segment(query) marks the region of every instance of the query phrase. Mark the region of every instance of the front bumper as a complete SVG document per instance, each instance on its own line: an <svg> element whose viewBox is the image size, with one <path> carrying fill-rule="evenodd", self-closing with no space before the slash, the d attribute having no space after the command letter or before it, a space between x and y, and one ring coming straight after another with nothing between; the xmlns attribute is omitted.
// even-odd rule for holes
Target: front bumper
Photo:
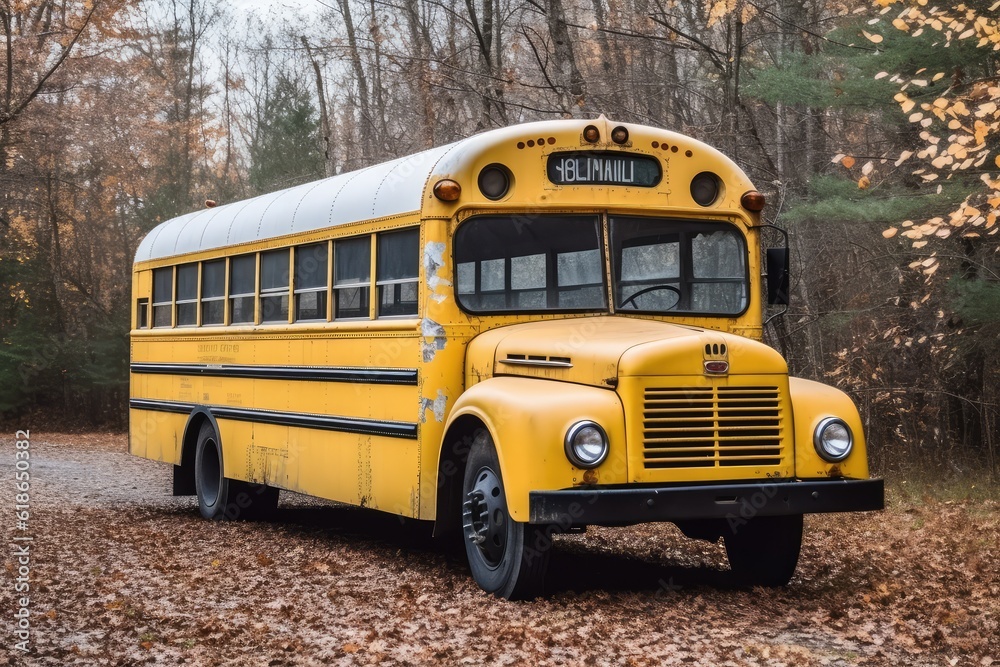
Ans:
<svg viewBox="0 0 1000 667"><path fill-rule="evenodd" d="M884 485L881 479L864 480L830 480L751 482L690 486L567 489L550 491L534 491L529 494L530 524L556 524L563 527L594 525L627 525L639 523L708 519L749 519L755 516L771 516L800 514L879 510L884 508Z"/></svg>

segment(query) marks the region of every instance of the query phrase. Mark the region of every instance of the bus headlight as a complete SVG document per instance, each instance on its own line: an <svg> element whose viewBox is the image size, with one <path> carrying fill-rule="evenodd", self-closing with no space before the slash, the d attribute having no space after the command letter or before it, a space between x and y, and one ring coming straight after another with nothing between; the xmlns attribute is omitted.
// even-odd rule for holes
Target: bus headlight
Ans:
<svg viewBox="0 0 1000 667"><path fill-rule="evenodd" d="M717 200L720 193L720 183L718 178L714 173L708 172L701 172L692 179L691 186L691 194L696 203L704 207L710 206Z"/></svg>
<svg viewBox="0 0 1000 667"><path fill-rule="evenodd" d="M505 166L498 164L491 164L484 168L480 173L478 180L479 189L488 199L495 200L501 199L508 193L512 179L509 171Z"/></svg>
<svg viewBox="0 0 1000 667"><path fill-rule="evenodd" d="M814 435L814 445L817 452L824 460L834 463L842 461L850 454L853 446L853 435L850 428L842 419L830 417L822 420L817 426Z"/></svg>
<svg viewBox="0 0 1000 667"><path fill-rule="evenodd" d="M606 433L599 425L592 421L581 421L574 424L568 431L565 438L565 452L568 459L578 468L588 469L597 467L606 459L609 451L609 443Z"/></svg>

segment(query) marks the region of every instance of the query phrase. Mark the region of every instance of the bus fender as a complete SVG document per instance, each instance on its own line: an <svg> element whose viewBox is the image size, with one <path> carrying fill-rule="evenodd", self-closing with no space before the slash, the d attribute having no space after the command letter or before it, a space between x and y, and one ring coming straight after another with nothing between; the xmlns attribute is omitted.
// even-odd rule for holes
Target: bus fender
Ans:
<svg viewBox="0 0 1000 667"><path fill-rule="evenodd" d="M613 390L546 379L502 376L489 379L475 385L460 396L449 416L439 460L439 485L438 519L455 498L442 497L447 490L461 489L464 462L478 429L485 428L491 436L498 455L510 515L517 521L527 522L529 518L529 495L531 491L565 489L584 484L584 470L574 467L565 454L565 437L570 428L579 421L590 420L600 424L607 433L610 443L609 456L588 477L602 484L627 483L627 458L623 407L620 398Z"/></svg>
<svg viewBox="0 0 1000 667"><path fill-rule="evenodd" d="M802 479L841 477L855 479L865 479L869 477L869 472L863 423L856 405L846 393L834 387L813 381L792 377L788 379L792 406L795 440L795 476ZM829 417L835 417L844 421L851 429L854 442L853 449L846 459L838 463L829 463L820 457L814 445L814 433L820 422Z"/></svg>
<svg viewBox="0 0 1000 667"><path fill-rule="evenodd" d="M221 432L214 416L206 406L196 406L189 415L184 428L181 449L177 457L178 463L173 466L173 475L172 496L196 495L195 481L195 452L200 429L202 424L207 421L211 424L221 445Z"/></svg>

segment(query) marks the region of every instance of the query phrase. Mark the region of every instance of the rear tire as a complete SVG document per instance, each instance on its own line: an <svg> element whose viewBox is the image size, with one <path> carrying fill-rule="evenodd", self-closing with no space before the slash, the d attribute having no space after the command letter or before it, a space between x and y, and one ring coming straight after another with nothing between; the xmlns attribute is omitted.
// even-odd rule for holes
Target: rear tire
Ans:
<svg viewBox="0 0 1000 667"><path fill-rule="evenodd" d="M740 585L774 587L787 585L795 571L800 551L803 529L803 515L798 515L784 516L759 516L726 531L723 536L732 572Z"/></svg>
<svg viewBox="0 0 1000 667"><path fill-rule="evenodd" d="M253 484L224 477L224 470L221 443L212 424L205 421L199 432L195 455L195 483L200 512L204 518L211 520L259 520L269 518L276 510L279 497L279 489L261 484Z"/></svg>
<svg viewBox="0 0 1000 667"><path fill-rule="evenodd" d="M511 600L531 599L543 593L545 576L552 546L551 536L546 534L545 527L515 521L510 517L496 449L489 433L482 430L475 438L466 463L463 487L463 537L472 576L481 588L499 597Z"/></svg>

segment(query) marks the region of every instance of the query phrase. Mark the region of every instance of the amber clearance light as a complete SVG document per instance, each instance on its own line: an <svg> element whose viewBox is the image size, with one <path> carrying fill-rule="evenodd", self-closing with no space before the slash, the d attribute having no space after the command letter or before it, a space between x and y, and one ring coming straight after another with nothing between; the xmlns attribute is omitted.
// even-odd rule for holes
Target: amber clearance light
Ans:
<svg viewBox="0 0 1000 667"><path fill-rule="evenodd" d="M451 179L441 179L434 185L433 190L434 195L440 200L450 202L457 201L461 194L461 187L459 183Z"/></svg>
<svg viewBox="0 0 1000 667"><path fill-rule="evenodd" d="M743 194L741 198L741 205L746 209L753 212L760 212L764 207L766 203L764 195L754 189Z"/></svg>
<svg viewBox="0 0 1000 667"><path fill-rule="evenodd" d="M597 143L600 138L600 133L597 127L593 125L588 125L583 132L583 137L587 142L592 143Z"/></svg>

